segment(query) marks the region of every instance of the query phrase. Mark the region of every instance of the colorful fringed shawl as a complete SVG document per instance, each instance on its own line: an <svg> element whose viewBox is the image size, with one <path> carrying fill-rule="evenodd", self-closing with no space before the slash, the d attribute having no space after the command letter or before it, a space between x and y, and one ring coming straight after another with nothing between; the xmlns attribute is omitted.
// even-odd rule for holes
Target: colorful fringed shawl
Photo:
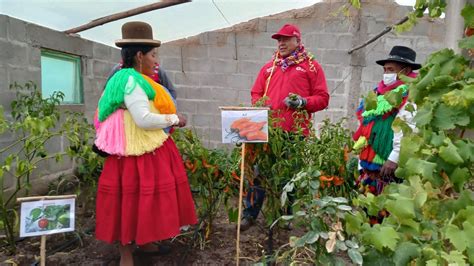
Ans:
<svg viewBox="0 0 474 266"><path fill-rule="evenodd" d="M176 108L172 98L168 92L159 84L155 82L150 78L130 68L119 70L108 82L104 92L100 99L97 113L96 128L96 137L95 144L101 150L110 154L122 156L138 156L153 151L164 143L168 136L163 129L147 130L138 127L133 120L128 110L125 109L124 102L125 95L131 93L138 86L142 88L150 100L150 111L159 114L172 114L176 113Z"/></svg>
<svg viewBox="0 0 474 266"><path fill-rule="evenodd" d="M381 95L377 96L377 108L372 110L365 111L363 100L357 111L357 115L360 121L360 126L354 134L354 139L356 142L354 146L355 149L361 150L359 157L361 166L365 169L371 171L375 171L379 170L388 158L392 151L393 139L394 133L392 129L392 124L398 112L399 108L406 103L408 92L408 85L400 85L393 91L402 91L403 99L400 106L393 106Z"/></svg>

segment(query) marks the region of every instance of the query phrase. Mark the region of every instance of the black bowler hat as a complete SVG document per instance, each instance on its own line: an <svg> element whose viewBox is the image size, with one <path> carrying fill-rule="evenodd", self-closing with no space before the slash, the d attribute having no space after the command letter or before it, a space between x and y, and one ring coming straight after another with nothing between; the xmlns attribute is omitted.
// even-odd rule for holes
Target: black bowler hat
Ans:
<svg viewBox="0 0 474 266"><path fill-rule="evenodd" d="M403 64L408 65L414 70L421 68L421 64L415 63L416 57L416 52L413 50L407 47L403 46L394 46L390 52L388 58L383 60L377 60L376 63L383 66L386 62L398 62Z"/></svg>

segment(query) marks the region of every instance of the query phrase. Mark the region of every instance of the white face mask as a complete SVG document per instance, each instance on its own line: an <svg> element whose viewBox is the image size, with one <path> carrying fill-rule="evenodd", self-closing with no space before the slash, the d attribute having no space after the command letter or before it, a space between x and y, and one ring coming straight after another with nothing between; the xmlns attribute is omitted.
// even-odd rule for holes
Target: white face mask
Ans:
<svg viewBox="0 0 474 266"><path fill-rule="evenodd" d="M391 85L396 82L397 78L397 73L390 73L388 74L383 74L383 81L384 85L388 86Z"/></svg>

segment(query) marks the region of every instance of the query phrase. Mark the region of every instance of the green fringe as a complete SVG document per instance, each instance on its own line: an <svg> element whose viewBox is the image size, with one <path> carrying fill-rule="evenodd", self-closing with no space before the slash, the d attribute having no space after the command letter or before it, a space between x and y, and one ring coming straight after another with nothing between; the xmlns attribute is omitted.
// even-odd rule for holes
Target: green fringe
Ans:
<svg viewBox="0 0 474 266"><path fill-rule="evenodd" d="M155 92L152 87L142 76L139 72L132 68L124 68L114 74L107 83L104 91L99 101L98 106L98 115L99 121L103 121L110 115L118 109L124 104L124 100L125 94L130 94L134 90L137 85L141 87L147 95L149 100L153 100L155 96ZM128 87L128 81L130 76L133 77L133 81Z"/></svg>
<svg viewBox="0 0 474 266"><path fill-rule="evenodd" d="M377 107L378 108L366 111L362 112L362 117L366 118L374 116L378 116L382 115L391 111L394 107L390 105L390 103L385 99L384 95L380 95L378 96L377 97ZM392 90L396 92L403 90L403 93L406 93L408 86L406 85L401 85L396 88L396 89Z"/></svg>
<svg viewBox="0 0 474 266"><path fill-rule="evenodd" d="M374 122L369 140L369 144L375 152L378 155L384 160L386 160L390 154L392 150L393 140L394 133L392 128L392 124L397 114L395 113L383 120L382 115L377 117Z"/></svg>

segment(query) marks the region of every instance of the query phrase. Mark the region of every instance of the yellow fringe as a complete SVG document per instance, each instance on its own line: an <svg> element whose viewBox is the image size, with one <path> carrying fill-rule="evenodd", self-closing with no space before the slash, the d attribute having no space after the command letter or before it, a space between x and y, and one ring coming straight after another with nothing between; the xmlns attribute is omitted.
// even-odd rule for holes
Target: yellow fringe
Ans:
<svg viewBox="0 0 474 266"><path fill-rule="evenodd" d="M163 129L146 130L141 128L136 125L128 110L125 110L124 115L124 124L126 140L126 150L125 152L127 156L139 156L152 151L161 146L167 140L168 136ZM154 103L150 100L150 111L154 113L159 113L157 109L155 108Z"/></svg>

